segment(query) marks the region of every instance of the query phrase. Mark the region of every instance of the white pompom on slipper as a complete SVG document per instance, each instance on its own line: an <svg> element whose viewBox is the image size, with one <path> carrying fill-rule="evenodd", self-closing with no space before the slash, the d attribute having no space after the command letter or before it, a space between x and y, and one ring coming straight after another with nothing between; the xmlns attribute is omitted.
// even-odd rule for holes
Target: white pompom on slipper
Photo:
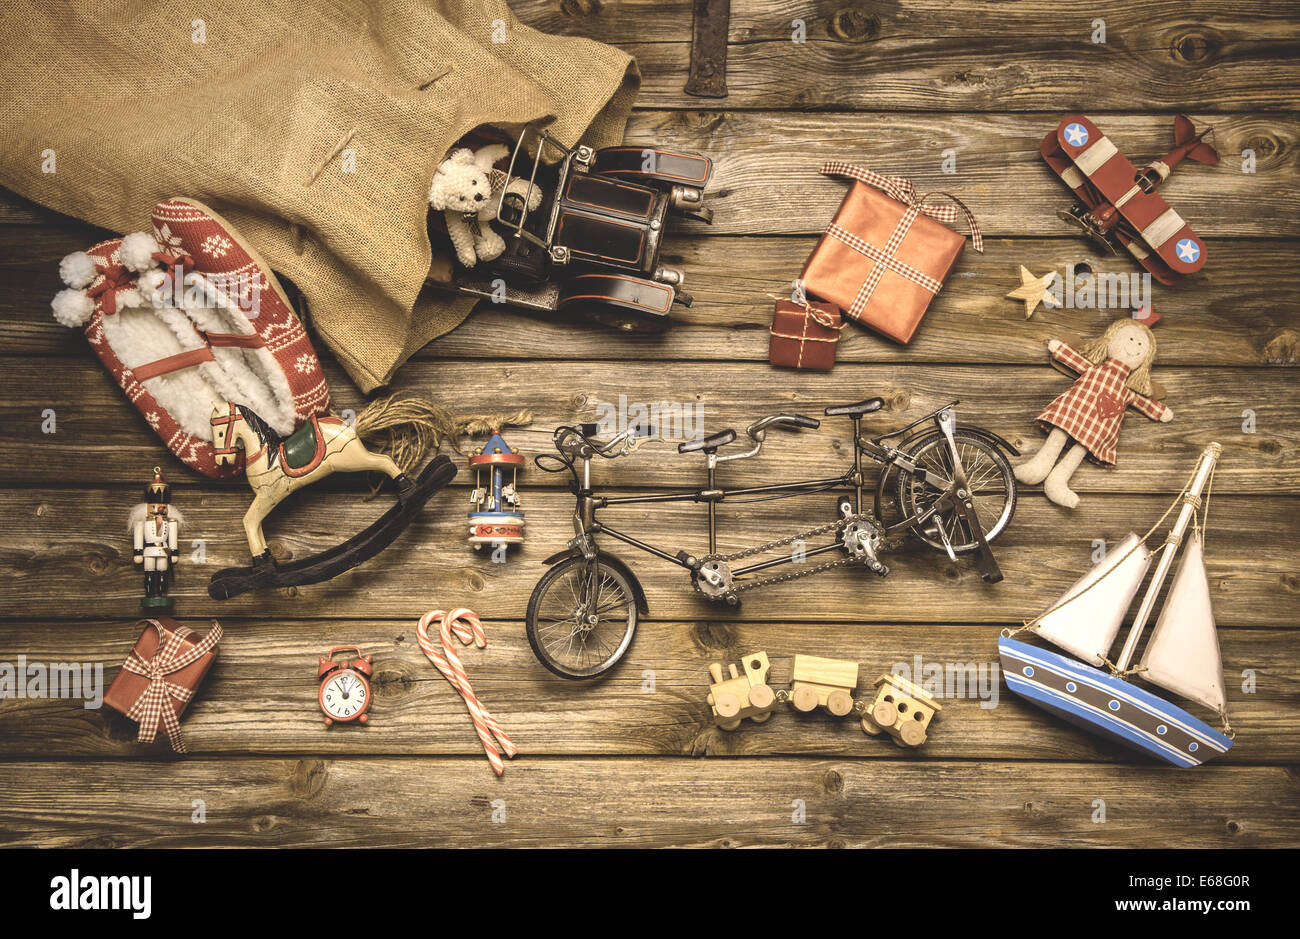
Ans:
<svg viewBox="0 0 1300 939"><path fill-rule="evenodd" d="M157 305L171 300L171 288L165 291L161 288L168 283L167 274L161 269L154 269L142 273L137 281L138 292L145 303Z"/></svg>
<svg viewBox="0 0 1300 939"><path fill-rule="evenodd" d="M94 280L98 274L94 259L86 251L76 251L64 257L59 264L59 274L61 279L68 287L80 289L88 287Z"/></svg>
<svg viewBox="0 0 1300 939"><path fill-rule="evenodd" d="M128 269L135 272L143 272L155 267L157 263L152 256L158 249L158 243L152 234L145 232L134 232L125 236L119 248L119 257L123 265Z"/></svg>
<svg viewBox="0 0 1300 939"><path fill-rule="evenodd" d="M51 305L55 320L65 326L72 328L84 326L91 316L94 310L94 303L84 290L68 288L61 291L53 298Z"/></svg>

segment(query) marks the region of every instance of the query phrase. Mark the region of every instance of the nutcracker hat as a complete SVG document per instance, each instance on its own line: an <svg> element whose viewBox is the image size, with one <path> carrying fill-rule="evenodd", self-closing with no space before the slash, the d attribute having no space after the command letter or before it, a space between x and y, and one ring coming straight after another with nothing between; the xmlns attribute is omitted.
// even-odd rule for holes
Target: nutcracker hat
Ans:
<svg viewBox="0 0 1300 939"><path fill-rule="evenodd" d="M209 477L228 477L242 472L242 463L222 468L214 459L209 416L214 399L247 404L280 434L287 436L313 416L329 412L329 389L311 342L274 273L229 223L207 207L186 198L158 202L152 213L153 230L109 240L63 258L59 275L68 286L51 302L55 319L68 327L82 327L96 353L145 420L182 462Z"/></svg>
<svg viewBox="0 0 1300 939"><path fill-rule="evenodd" d="M145 501L152 504L165 504L170 502L170 486L166 481L160 467L154 467L154 474L153 479L145 488Z"/></svg>

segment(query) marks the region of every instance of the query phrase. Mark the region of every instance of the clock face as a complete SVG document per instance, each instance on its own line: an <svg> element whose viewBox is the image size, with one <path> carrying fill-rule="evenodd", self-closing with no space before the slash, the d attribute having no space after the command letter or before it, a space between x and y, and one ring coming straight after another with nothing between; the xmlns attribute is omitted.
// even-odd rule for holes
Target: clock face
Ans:
<svg viewBox="0 0 1300 939"><path fill-rule="evenodd" d="M370 688L365 679L358 673L350 669L345 669L329 677L320 688L319 703L326 715L336 721L346 721L354 719L364 712L369 702Z"/></svg>

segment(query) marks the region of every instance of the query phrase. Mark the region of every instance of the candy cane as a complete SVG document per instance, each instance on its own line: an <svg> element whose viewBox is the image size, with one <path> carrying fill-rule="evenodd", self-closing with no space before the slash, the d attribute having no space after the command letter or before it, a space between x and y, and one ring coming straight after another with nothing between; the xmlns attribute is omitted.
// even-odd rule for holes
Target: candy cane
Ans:
<svg viewBox="0 0 1300 939"><path fill-rule="evenodd" d="M499 776L503 774L504 766L498 751L511 759L518 752L495 718L482 706L473 692L451 639L453 634L466 646L472 642L479 648L486 647L486 637L480 620L471 610L459 608L448 613L440 610L429 611L418 621L416 638L425 654L463 698L492 769ZM428 633L429 624L440 623L441 652L435 645Z"/></svg>

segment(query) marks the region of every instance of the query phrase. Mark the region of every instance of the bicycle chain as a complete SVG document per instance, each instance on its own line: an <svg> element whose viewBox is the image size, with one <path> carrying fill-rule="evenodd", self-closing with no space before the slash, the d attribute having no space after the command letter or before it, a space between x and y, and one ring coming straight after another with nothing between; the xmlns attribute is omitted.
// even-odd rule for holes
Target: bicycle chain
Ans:
<svg viewBox="0 0 1300 939"><path fill-rule="evenodd" d="M827 570L862 562L857 558L848 556L843 558L809 568L799 568L786 573L740 583L733 582L731 589L732 593L737 593L813 575Z"/></svg>
<svg viewBox="0 0 1300 939"><path fill-rule="evenodd" d="M787 545L832 531L840 532L851 523L866 518L861 515L852 515L821 526L784 538L746 549L727 555L709 555L702 559L706 562L712 560L729 562L768 552ZM813 575L825 571L862 562L859 558L849 556L809 568L805 567L780 574L741 583L731 583L731 593L737 593ZM889 543L889 547L897 546L899 542L895 539ZM882 540L879 549L887 548L886 542Z"/></svg>
<svg viewBox="0 0 1300 939"><path fill-rule="evenodd" d="M833 530L841 530L853 521L861 517L854 515L784 538L772 541L768 543L739 551L729 555L709 555L705 560L719 560L728 562L771 551L777 548L826 533Z"/></svg>

